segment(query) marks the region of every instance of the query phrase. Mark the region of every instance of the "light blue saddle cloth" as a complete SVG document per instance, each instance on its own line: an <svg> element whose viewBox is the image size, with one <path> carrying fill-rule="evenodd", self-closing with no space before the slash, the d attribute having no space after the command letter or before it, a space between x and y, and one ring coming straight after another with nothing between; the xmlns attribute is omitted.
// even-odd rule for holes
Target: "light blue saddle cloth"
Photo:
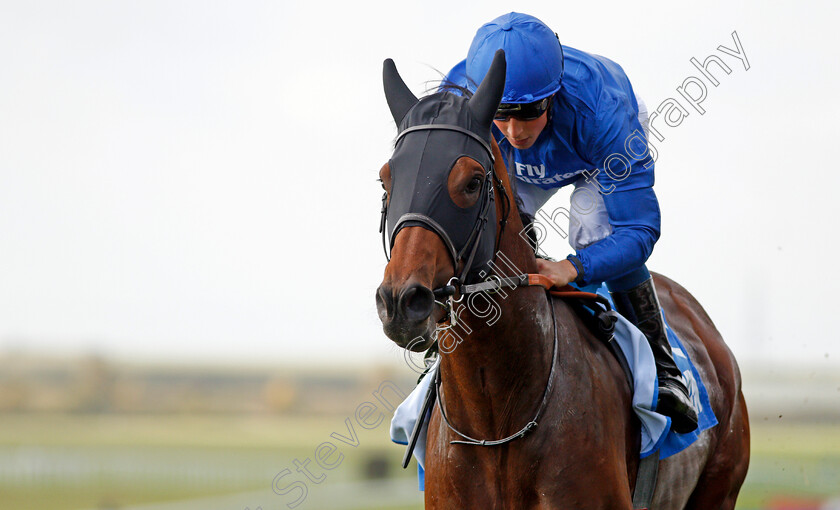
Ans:
<svg viewBox="0 0 840 510"><path fill-rule="evenodd" d="M680 340L667 323L666 316L666 330L676 363L686 381L691 398L698 412L698 429L688 434L678 434L670 430L671 419L655 411L658 389L653 353L645 337L633 324L620 315L615 326L614 336L630 367L634 383L633 408L641 423L641 439L640 458L647 457L658 450L660 458L666 458L688 448L698 437L701 432L715 426L718 422L710 405L707 390L694 365L688 357ZM437 364L420 382L403 403L398 406L391 421L390 436L393 442L406 446L421 410L424 398L437 370ZM418 463L420 490L424 490L424 476L426 432L426 420L413 453ZM595 292L613 302L605 285L580 289L589 292Z"/></svg>

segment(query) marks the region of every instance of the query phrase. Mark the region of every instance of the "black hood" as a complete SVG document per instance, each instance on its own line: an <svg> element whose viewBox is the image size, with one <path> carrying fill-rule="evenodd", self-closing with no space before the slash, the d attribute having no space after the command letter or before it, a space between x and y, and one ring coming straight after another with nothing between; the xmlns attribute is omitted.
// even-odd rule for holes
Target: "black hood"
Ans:
<svg viewBox="0 0 840 510"><path fill-rule="evenodd" d="M486 270L494 255L496 215L493 187L493 158L491 150L491 127L504 85L504 54L500 52L486 78L471 99L448 92L440 92L417 100L400 79L391 61L385 62L385 78L386 96L399 129L395 150L389 162L391 174L391 193L387 209L386 234L391 248L398 232L405 226L420 226L438 234L447 246L457 271L459 263L463 262L465 272L460 275L463 280L477 280L479 271ZM485 172L480 197L472 207L463 208L454 203L448 192L448 178L454 164L463 156L470 157L481 165Z"/></svg>

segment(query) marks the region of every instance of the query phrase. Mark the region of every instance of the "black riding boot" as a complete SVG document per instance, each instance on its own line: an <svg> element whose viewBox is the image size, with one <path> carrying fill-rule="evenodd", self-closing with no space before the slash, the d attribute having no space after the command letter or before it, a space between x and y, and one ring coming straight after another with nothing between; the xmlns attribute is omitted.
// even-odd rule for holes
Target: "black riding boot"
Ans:
<svg viewBox="0 0 840 510"><path fill-rule="evenodd" d="M659 383L659 391L656 411L672 418L672 429L678 433L687 433L696 429L698 418L681 373L675 363L665 330L664 321L652 279L650 279L627 291L611 292L616 306L619 312L638 327L645 335L653 351Z"/></svg>

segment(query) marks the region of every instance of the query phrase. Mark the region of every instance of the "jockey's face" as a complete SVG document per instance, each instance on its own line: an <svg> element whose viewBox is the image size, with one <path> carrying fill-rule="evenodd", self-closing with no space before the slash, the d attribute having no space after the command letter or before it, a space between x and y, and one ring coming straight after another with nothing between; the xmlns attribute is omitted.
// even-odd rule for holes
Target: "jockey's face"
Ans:
<svg viewBox="0 0 840 510"><path fill-rule="evenodd" d="M520 120L513 116L509 117L505 120L494 120L495 125L501 131L512 146L517 149L522 150L530 148L536 141L539 135L546 126L548 112L544 112L541 116L532 120Z"/></svg>

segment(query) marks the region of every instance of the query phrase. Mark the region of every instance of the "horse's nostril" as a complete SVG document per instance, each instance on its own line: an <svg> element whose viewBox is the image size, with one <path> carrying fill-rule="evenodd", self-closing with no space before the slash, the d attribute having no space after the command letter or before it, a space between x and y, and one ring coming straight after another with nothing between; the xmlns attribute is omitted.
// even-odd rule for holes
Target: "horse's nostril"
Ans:
<svg viewBox="0 0 840 510"><path fill-rule="evenodd" d="M407 319L414 321L418 321L425 320L431 314L434 303L434 296L431 290L421 285L414 285L406 290L402 295L400 299L400 305Z"/></svg>
<svg viewBox="0 0 840 510"><path fill-rule="evenodd" d="M386 289L381 286L377 289L376 296L376 305L378 314L381 320L385 320L390 317L393 317L393 304L392 293L390 289Z"/></svg>

